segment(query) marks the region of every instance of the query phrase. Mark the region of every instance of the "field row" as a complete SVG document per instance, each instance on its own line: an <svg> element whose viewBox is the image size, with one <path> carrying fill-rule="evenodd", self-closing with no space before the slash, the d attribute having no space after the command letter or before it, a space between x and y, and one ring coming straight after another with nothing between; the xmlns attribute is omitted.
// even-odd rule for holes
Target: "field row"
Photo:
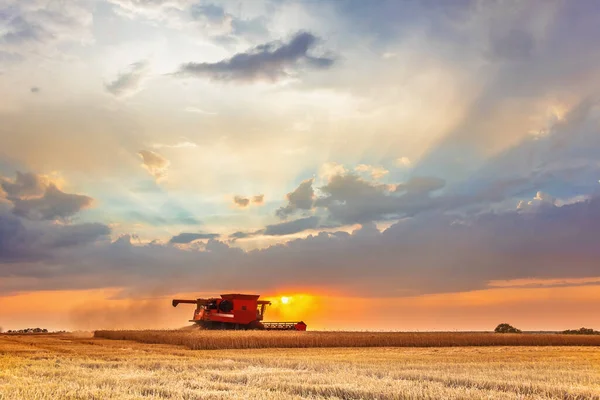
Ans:
<svg viewBox="0 0 600 400"><path fill-rule="evenodd" d="M209 331L169 330L100 330L95 332L94 337L119 340L134 340L142 343L180 345L196 350L235 349L270 348L310 348L333 347L444 347L467 346L600 346L600 336L596 335L525 334L463 333L452 333L442 332L438 333L362 332L316 332L256 331Z"/></svg>

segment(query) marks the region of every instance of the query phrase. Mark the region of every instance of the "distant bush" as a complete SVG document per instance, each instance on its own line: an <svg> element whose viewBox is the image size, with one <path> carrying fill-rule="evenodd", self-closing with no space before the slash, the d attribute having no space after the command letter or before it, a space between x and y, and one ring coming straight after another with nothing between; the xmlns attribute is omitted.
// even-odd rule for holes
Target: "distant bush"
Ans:
<svg viewBox="0 0 600 400"><path fill-rule="evenodd" d="M15 330L8 330L7 333L20 334L42 333L48 333L50 332L46 329L38 328L25 328L27 329Z"/></svg>
<svg viewBox="0 0 600 400"><path fill-rule="evenodd" d="M501 323L503 324L499 324L495 329L494 332L499 333L522 333L522 331L506 323Z"/></svg>
<svg viewBox="0 0 600 400"><path fill-rule="evenodd" d="M560 333L566 334L577 335L600 335L600 332L590 328L586 328L582 327L582 328L575 330L566 330Z"/></svg>

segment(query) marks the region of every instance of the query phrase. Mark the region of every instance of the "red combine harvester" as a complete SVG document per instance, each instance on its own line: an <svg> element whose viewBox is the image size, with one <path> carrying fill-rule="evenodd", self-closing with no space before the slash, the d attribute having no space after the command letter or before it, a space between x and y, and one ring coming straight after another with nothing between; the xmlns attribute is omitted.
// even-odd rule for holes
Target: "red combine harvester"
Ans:
<svg viewBox="0 0 600 400"><path fill-rule="evenodd" d="M306 331L306 325L303 321L297 322L262 322L266 306L271 304L271 301L259 300L260 295L237 294L224 294L219 298L211 298L205 299L201 298L194 300L184 300L176 299L172 300L172 304L175 308L179 304L196 304L194 316L190 321L205 329L237 329L246 330L250 329L261 330L287 330Z"/></svg>

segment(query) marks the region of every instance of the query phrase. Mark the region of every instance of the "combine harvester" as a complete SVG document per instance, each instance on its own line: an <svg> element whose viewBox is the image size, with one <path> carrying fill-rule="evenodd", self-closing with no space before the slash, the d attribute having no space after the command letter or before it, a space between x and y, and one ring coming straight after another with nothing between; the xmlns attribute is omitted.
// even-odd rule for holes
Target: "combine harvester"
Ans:
<svg viewBox="0 0 600 400"><path fill-rule="evenodd" d="M237 294L224 294L219 298L211 298L205 299L201 298L194 300L185 300L175 299L171 301L174 308L179 304L196 304L196 307L193 318L190 322L193 322L203 329L238 330L285 330L306 331L306 325L303 321L297 322L262 322L266 306L271 305L271 301L259 300L260 295Z"/></svg>

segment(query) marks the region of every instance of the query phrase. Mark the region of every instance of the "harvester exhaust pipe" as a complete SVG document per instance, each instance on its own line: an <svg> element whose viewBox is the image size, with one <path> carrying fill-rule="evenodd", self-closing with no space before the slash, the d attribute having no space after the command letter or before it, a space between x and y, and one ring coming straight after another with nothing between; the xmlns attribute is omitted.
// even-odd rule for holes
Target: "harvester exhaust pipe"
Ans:
<svg viewBox="0 0 600 400"><path fill-rule="evenodd" d="M172 301L172 305L173 307L177 307L177 305L182 303L185 304L198 304L199 301L197 300L187 300L177 299L173 299Z"/></svg>

